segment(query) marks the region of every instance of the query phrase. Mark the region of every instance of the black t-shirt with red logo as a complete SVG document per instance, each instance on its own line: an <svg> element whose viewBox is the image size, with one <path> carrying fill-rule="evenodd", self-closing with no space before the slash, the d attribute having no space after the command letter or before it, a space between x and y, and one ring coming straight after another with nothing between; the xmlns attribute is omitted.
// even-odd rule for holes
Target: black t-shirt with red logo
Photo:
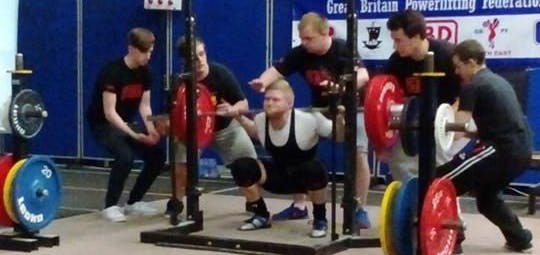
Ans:
<svg viewBox="0 0 540 255"><path fill-rule="evenodd" d="M104 113L103 104L103 92L107 91L116 94L116 111L123 120L127 122L131 122L138 111L142 96L144 92L149 90L151 85L151 75L149 70L146 66L130 69L126 64L122 58L107 64L100 73L97 80L92 101L87 109L86 116L91 126L99 126L107 123Z"/></svg>
<svg viewBox="0 0 540 255"><path fill-rule="evenodd" d="M241 89L240 84L232 72L228 68L221 64L213 62L209 63L209 75L199 82L199 84L204 85L212 94L216 99L216 104L220 104L223 100L232 105L236 104L237 102L246 99ZM227 127L233 119L229 117L216 116L215 132Z"/></svg>
<svg viewBox="0 0 540 255"><path fill-rule="evenodd" d="M434 66L435 72L441 72L445 73L445 77L440 80L438 91L438 103L448 103L452 104L458 96L461 88L460 85L460 79L455 73L452 59L452 54L454 47L454 45L445 41L429 39L429 51L434 52ZM407 87L412 87L406 84L415 84L413 76L414 73L420 73L424 72L425 60L417 61L409 57L400 57L398 53L394 52L390 57L386 64L384 72L395 76L407 95L412 95L413 93Z"/></svg>
<svg viewBox="0 0 540 255"><path fill-rule="evenodd" d="M345 40L337 38L333 38L331 48L323 55L318 55L307 52L302 46L297 46L292 49L281 59L273 66L284 76L288 76L296 72L300 73L311 88L312 101L312 105L316 107L326 107L329 103L329 98L326 92L326 88L320 85L321 82L326 80L334 82L339 82L339 76L344 74L347 61L351 58ZM364 66L359 56L356 66L363 67Z"/></svg>

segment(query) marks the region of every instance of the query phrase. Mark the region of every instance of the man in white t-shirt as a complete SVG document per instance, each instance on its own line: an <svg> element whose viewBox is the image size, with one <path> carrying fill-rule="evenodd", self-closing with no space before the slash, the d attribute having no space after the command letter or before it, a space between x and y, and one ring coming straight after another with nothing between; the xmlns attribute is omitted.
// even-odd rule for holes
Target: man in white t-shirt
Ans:
<svg viewBox="0 0 540 255"><path fill-rule="evenodd" d="M264 112L256 115L253 120L241 115L236 118L252 138L258 139L271 156L271 159L263 159L241 158L236 160L229 166L235 181L237 185L244 188L247 201L255 205L255 215L240 226L239 230L245 231L271 227L270 214L263 199L260 194L259 186L270 192L281 194L290 194L307 193L313 203L313 226L310 236L316 238L323 237L327 235L326 202L326 192L328 177L326 168L316 157L316 148L320 137L330 137L332 133L332 122L318 112L314 113L309 113L293 109L294 101L294 93L286 80L279 80L274 82L266 88L264 100ZM337 131L338 137L342 137L344 123L342 115L338 114L337 118L338 126Z"/></svg>

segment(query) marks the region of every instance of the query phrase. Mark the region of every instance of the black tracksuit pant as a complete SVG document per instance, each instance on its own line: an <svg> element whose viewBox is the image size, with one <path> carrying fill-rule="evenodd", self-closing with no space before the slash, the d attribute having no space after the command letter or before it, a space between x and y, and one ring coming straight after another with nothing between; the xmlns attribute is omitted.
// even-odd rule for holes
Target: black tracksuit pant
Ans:
<svg viewBox="0 0 540 255"><path fill-rule="evenodd" d="M106 196L105 201L105 208L112 206L117 204L122 193L125 182L133 166L134 161L137 156L141 158L144 162L144 166L136 181L130 193L127 203L130 204L141 200L156 178L161 172L164 166L165 154L163 150L159 145L151 146L138 142L121 131L108 124L92 128L92 132L100 144L103 145L112 156L114 160L111 167Z"/></svg>
<svg viewBox="0 0 540 255"><path fill-rule="evenodd" d="M440 177L450 178L455 186L458 196L468 192L473 193L476 197L476 202L478 211L497 226L498 226L509 243L522 243L525 238L523 228L517 216L504 202L501 196L501 192L510 182L524 171L528 165L530 155L513 156L506 151L499 151L493 146L486 146L478 144L470 153L460 153L454 157L451 161L437 168L437 175Z"/></svg>

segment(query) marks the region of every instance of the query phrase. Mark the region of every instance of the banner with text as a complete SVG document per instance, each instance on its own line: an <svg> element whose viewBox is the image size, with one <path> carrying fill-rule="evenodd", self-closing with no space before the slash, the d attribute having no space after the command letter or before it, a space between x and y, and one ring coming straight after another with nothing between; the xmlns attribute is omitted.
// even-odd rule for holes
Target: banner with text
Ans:
<svg viewBox="0 0 540 255"><path fill-rule="evenodd" d="M356 0L356 6L358 17L358 51L364 60L386 60L393 51L393 43L385 23L392 13L409 8L421 11L426 16L427 32L429 37L447 40L453 43L457 43L466 39L475 39L482 43L486 50L488 59L504 59L529 60L540 64L540 0L399 0ZM347 0L323 0L319 1L307 0L295 0L293 8L292 37L292 46L300 44L296 27L303 14L310 11L317 11L329 19L334 36L345 38L347 33L346 18Z"/></svg>

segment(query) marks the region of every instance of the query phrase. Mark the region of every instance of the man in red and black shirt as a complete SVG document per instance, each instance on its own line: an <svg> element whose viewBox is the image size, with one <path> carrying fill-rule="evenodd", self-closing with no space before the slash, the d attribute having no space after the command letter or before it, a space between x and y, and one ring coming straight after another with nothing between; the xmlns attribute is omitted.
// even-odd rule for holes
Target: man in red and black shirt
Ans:
<svg viewBox="0 0 540 255"><path fill-rule="evenodd" d="M157 214L157 210L140 201L164 166L165 156L164 152L157 144L160 138L152 122L146 121L144 117L152 114L150 98L151 75L147 65L152 54L155 38L152 32L143 28L133 28L128 34L128 54L107 64L102 70L97 81L92 101L86 113L91 130L98 143L104 146L114 159L111 168L105 202L105 208L102 213L104 218L114 222L121 222L127 220L123 212L142 215L152 215ZM131 170L136 156L142 157L144 163L144 167L138 177L134 186L131 191L124 211L117 205L128 175ZM145 127L136 127L131 124L138 111Z"/></svg>

